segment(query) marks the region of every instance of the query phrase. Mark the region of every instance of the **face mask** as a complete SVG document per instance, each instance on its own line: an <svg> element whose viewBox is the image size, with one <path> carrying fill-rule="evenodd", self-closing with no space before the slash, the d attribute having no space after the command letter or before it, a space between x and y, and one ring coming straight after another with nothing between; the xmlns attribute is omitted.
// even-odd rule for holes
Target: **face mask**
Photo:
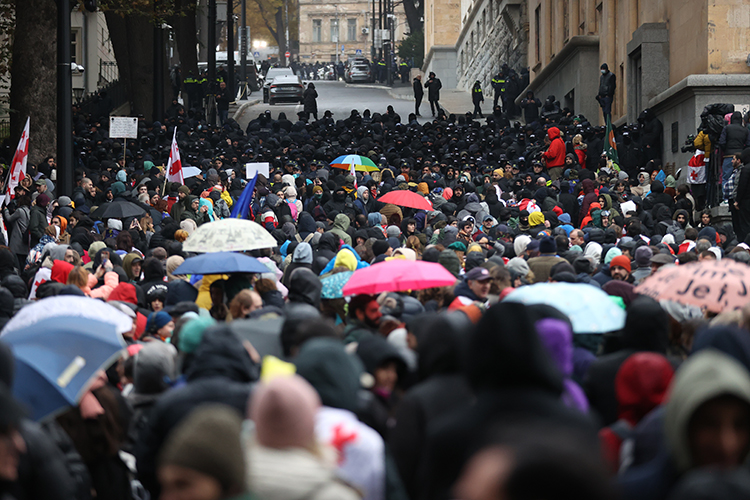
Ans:
<svg viewBox="0 0 750 500"><path fill-rule="evenodd" d="M606 72L606 70L602 69L601 72L601 74L605 74Z"/></svg>
<svg viewBox="0 0 750 500"><path fill-rule="evenodd" d="M313 196L318 200L322 198L322 194L321 193L317 193Z"/></svg>

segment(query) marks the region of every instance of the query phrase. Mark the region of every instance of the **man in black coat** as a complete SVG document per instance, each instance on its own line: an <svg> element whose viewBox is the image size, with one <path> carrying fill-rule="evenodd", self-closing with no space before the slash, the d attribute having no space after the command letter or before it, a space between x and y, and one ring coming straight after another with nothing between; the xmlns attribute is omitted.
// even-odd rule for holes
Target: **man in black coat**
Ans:
<svg viewBox="0 0 750 500"><path fill-rule="evenodd" d="M611 111L616 85L616 77L613 73L609 71L607 63L603 63L600 68L601 72L600 83L599 89L596 98L602 109L605 121L606 122L608 116L611 120Z"/></svg>
<svg viewBox="0 0 750 500"><path fill-rule="evenodd" d="M417 117L421 116L420 111L420 107L424 94L424 92L421 80L421 75L417 75L413 81L413 88L415 100L415 113Z"/></svg>
<svg viewBox="0 0 750 500"><path fill-rule="evenodd" d="M428 80L423 86L428 89L428 101L429 99L432 115L433 117L436 116L436 111L438 115L441 109L438 102L440 97L440 89L442 88L442 84L440 80L436 76L434 72L430 72Z"/></svg>

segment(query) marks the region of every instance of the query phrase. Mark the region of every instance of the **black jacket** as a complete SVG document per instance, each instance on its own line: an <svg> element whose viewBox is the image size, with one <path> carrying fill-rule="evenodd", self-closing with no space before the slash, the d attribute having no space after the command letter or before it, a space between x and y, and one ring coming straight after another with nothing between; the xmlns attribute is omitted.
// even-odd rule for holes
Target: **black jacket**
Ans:
<svg viewBox="0 0 750 500"><path fill-rule="evenodd" d="M640 351L652 351L664 354L667 350L668 338L668 319L667 314L656 301L647 297L639 297L629 305L626 322L621 339L624 349L602 356L591 364L584 380L584 386L591 408L598 412L605 427L617 421L618 404L615 392L615 378L620 367L631 354Z"/></svg>
<svg viewBox="0 0 750 500"><path fill-rule="evenodd" d="M413 89L415 97L419 97L421 98L424 94L424 92L421 81L417 79L414 79L413 84Z"/></svg>
<svg viewBox="0 0 750 500"><path fill-rule="evenodd" d="M164 394L153 407L148 424L142 431L133 451L137 461L139 479L155 499L159 496L160 489L156 474L157 457L162 445L172 429L197 406L207 403L221 403L235 408L241 415L245 414L247 402L251 388L250 383L258 379L259 371L239 339L228 327L218 326L206 331L186 374L187 384Z"/></svg>
<svg viewBox="0 0 750 500"><path fill-rule="evenodd" d="M598 92L598 96L602 97L606 96L613 97L615 92L616 86L616 76L610 71L605 72L607 73L601 75L600 79L600 83Z"/></svg>
<svg viewBox="0 0 750 500"><path fill-rule="evenodd" d="M437 78L430 78L424 85L425 88L428 88L428 101L438 101L440 97L439 91L442 87L441 81Z"/></svg>
<svg viewBox="0 0 750 500"><path fill-rule="evenodd" d="M750 147L750 132L747 128L742 126L741 117L738 120L733 116L730 124L724 127L719 140L719 144L723 151L724 156L732 155L740 152L747 147Z"/></svg>

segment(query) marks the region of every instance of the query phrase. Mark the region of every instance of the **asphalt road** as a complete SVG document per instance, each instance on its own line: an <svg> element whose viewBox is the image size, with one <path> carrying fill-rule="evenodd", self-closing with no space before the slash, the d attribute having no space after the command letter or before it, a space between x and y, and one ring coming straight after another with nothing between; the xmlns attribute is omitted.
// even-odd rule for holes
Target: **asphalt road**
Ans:
<svg viewBox="0 0 750 500"><path fill-rule="evenodd" d="M343 82L327 81L314 81L318 95L317 104L320 118L326 110L332 111L335 119L343 119L349 116L352 109L357 109L361 113L368 108L372 113L377 112L384 113L388 105L392 105L401 118L403 122L407 121L409 113L414 112L414 101L395 99L388 94L387 90L373 88L359 84L347 84ZM281 103L273 105L265 104L261 102L246 109L239 121L240 126L244 129L249 121L269 109L274 119L280 112L284 112L289 120L296 121L297 113L303 110L303 106L299 104L293 104ZM425 102L422 106L422 114L429 114L429 104ZM252 93L250 99L262 98L261 91Z"/></svg>

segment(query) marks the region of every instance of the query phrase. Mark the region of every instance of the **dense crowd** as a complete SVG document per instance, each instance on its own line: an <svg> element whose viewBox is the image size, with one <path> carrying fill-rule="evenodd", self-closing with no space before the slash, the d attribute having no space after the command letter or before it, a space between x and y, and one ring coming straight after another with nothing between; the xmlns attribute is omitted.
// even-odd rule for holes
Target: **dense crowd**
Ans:
<svg viewBox="0 0 750 500"><path fill-rule="evenodd" d="M88 386L78 405L41 422L32 422L8 389L14 387L13 352L0 343L0 498L321 499L402 499L679 498L723 498L750 494L746 460L750 451L750 309L716 312L639 295L634 288L662 268L725 259L750 264L750 246L730 222L713 220L691 189L662 168L655 130L661 127L647 111L636 124L618 131L619 164L604 156L604 130L549 99L543 105L531 95L521 104L528 123L511 122L499 107L486 119L441 114L431 122L366 110L339 117L326 110L319 120L262 113L243 130L232 118L218 128L175 103L164 123L140 121L138 141L109 139L105 119L74 112L76 174L73 196L56 194L54 157L30 166L2 214L9 234L0 251L0 327L32 303L70 294L105 301L133 319L123 354ZM198 276L174 274L190 256L182 246L198 228L231 217L234 210L257 222L275 239L276 247L248 252L268 268L265 273ZM409 292L344 297L327 294L322 279L396 260L438 262L455 277L455 285ZM575 331L567 310L508 302L507 296L538 283L578 284L604 291L625 314L624 327L597 333ZM181 185L165 179L174 127L184 169L198 167ZM405 189L430 200L432 211L379 202L384 194ZM258 174L249 204L237 207L246 185L245 163L269 163L269 176ZM379 167L354 172L329 165L345 153L365 156ZM101 217L125 201L140 208L140 216ZM273 349L238 334L254 328L271 334ZM736 170L750 169L750 149L736 155Z"/></svg>

